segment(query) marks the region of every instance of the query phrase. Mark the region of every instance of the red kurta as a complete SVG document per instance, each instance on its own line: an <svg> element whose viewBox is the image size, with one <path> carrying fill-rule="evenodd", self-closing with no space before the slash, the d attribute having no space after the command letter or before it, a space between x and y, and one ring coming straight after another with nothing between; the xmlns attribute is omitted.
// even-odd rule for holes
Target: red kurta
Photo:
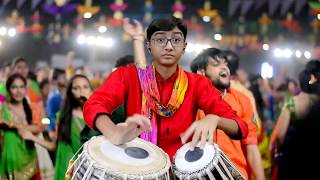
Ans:
<svg viewBox="0 0 320 180"><path fill-rule="evenodd" d="M196 118L197 109L202 109L207 114L214 114L226 118L235 120L240 128L241 129L242 137L237 137L238 139L247 137L248 131L246 123L238 117L228 104L222 100L219 91L215 89L207 78L193 73L186 72L188 79L188 88L186 92L184 100L182 104L172 117L157 117L158 127L158 146L162 148L169 155L171 159L177 150L182 146L180 136L195 120ZM125 103L126 105L126 113L127 117L137 113L140 114L141 110L141 90L136 67L132 65L132 66L118 68L116 71L112 72L103 85L96 90L91 96L84 107L84 117L86 122L90 127L94 127L94 122L98 114L106 113L111 114L116 108ZM162 104L167 104L170 99L175 80L178 74L177 72L168 79L164 80L157 71L156 73L156 78L161 101Z"/></svg>

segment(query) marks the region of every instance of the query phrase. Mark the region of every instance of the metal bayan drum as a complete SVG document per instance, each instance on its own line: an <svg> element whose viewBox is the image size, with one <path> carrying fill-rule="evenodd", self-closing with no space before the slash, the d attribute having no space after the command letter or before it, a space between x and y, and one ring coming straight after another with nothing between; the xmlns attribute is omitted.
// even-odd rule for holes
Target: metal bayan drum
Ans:
<svg viewBox="0 0 320 180"><path fill-rule="evenodd" d="M93 138L84 144L83 150L76 160L73 169L72 179L76 180L80 179L101 180L165 180L169 180L169 170L171 166L170 160L167 154L163 152L160 148L144 140L137 138L132 141L119 146L114 145L102 136Z"/></svg>
<svg viewBox="0 0 320 180"><path fill-rule="evenodd" d="M209 179L211 180L220 179L227 180L231 179L240 180L244 180L244 177L236 167L230 160L216 144L211 145L207 144L203 150L198 147L195 147L194 151L190 151L190 143L187 143L179 149L176 153L174 158L173 169L174 173L179 179L188 180L196 180L194 179L205 180Z"/></svg>

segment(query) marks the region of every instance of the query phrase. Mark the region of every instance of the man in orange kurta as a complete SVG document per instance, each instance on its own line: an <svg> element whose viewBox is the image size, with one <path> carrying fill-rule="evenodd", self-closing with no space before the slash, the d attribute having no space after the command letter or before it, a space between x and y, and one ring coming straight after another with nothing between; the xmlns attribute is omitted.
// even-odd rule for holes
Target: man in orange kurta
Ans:
<svg viewBox="0 0 320 180"><path fill-rule="evenodd" d="M215 135L215 141L219 146L228 156L233 162L245 177L247 179L249 179L250 173L251 175L249 162L260 163L261 168L261 162L260 157L255 157L253 153L251 153L251 146L257 147L257 127L254 121L254 112L249 98L239 91L233 88L230 88L230 71L228 67L228 63L226 59L220 50L213 48L209 48L200 54L192 63L191 68L193 72L201 74L207 77L211 80L213 84L221 93L223 100L227 102L237 114L237 115L247 123L249 131L248 133L248 137L240 141L230 139L225 133L221 131L217 131ZM263 173L255 177L255 179L263 179ZM197 117L201 118L201 112L200 110ZM259 172L263 172L262 170Z"/></svg>

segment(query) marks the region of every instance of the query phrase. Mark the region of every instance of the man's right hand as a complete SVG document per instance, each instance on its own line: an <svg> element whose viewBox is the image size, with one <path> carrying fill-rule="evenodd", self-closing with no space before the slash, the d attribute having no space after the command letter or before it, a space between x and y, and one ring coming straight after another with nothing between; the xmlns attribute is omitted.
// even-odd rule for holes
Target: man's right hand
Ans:
<svg viewBox="0 0 320 180"><path fill-rule="evenodd" d="M151 125L150 121L147 117L137 114L134 115L129 117L128 117L124 123L120 123L114 126L112 135L109 139L113 144L118 145L128 142L134 139L140 135L143 132L147 130L151 130Z"/></svg>

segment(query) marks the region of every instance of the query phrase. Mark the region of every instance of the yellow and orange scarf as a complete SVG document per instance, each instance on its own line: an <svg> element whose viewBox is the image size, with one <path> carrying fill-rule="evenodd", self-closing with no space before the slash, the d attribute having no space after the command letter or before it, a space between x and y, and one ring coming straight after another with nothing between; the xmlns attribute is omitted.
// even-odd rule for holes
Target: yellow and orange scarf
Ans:
<svg viewBox="0 0 320 180"><path fill-rule="evenodd" d="M150 65L145 68L138 68L138 74L141 87L142 91L142 106L141 113L150 119L152 127L151 131L143 132L140 137L157 145L157 133L156 114L166 117L170 117L173 115L183 102L188 85L188 80L187 75L181 66L178 66L178 76L175 81L172 93L169 101L167 105L165 106L161 104L159 91L158 91L156 79L155 74L155 68L154 64Z"/></svg>

